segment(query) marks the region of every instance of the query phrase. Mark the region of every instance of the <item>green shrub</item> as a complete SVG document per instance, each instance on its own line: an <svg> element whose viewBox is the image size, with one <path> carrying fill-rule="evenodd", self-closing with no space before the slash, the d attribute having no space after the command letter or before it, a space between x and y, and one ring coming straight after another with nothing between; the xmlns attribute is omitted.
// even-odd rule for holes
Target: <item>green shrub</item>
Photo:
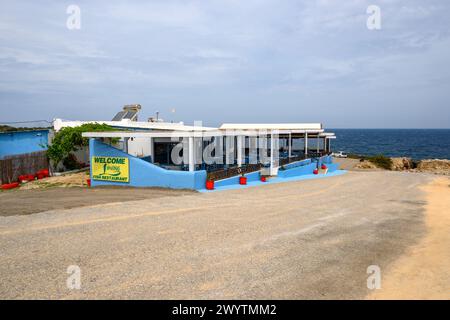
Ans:
<svg viewBox="0 0 450 320"><path fill-rule="evenodd" d="M75 127L67 127L63 128L55 134L51 144L48 146L47 155L53 162L55 167L62 161L66 160L66 163L70 166L75 165L70 157L71 153L77 151L81 147L89 145L88 144L89 139L81 137L83 132L92 132L115 131L119 131L113 127L103 124L90 123Z"/></svg>
<svg viewBox="0 0 450 320"><path fill-rule="evenodd" d="M350 153L347 156L347 158L354 159L364 159L365 157L366 156Z"/></svg>
<svg viewBox="0 0 450 320"><path fill-rule="evenodd" d="M67 170L74 170L83 168L83 166L76 158L74 154L70 153L69 154L69 155L63 159L62 163Z"/></svg>
<svg viewBox="0 0 450 320"><path fill-rule="evenodd" d="M377 166L377 167L382 168L387 170L391 170L392 166L392 159L381 154L380 155L372 156L367 158L367 160L371 162Z"/></svg>

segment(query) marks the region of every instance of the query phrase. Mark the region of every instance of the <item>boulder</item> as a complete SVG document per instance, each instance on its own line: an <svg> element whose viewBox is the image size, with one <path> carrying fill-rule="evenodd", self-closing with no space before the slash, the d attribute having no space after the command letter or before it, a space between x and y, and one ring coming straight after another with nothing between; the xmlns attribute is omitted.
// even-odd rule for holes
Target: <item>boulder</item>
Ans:
<svg viewBox="0 0 450 320"><path fill-rule="evenodd" d="M397 157L399 158L391 158L392 162L392 165L391 170L400 171L413 169L413 163L411 158L401 157Z"/></svg>
<svg viewBox="0 0 450 320"><path fill-rule="evenodd" d="M433 173L437 174L450 175L450 160L430 159L426 159L428 160L423 160L418 163L417 170L421 172Z"/></svg>

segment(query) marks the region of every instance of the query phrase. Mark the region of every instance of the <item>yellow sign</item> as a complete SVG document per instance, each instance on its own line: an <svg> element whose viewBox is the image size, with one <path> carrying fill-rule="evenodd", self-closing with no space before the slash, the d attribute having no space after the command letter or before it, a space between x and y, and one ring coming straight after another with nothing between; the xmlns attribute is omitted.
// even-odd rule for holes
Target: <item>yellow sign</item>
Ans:
<svg viewBox="0 0 450 320"><path fill-rule="evenodd" d="M129 182L129 159L125 157L106 157L94 156L91 161L92 171L92 179L97 180L109 181L116 182Z"/></svg>

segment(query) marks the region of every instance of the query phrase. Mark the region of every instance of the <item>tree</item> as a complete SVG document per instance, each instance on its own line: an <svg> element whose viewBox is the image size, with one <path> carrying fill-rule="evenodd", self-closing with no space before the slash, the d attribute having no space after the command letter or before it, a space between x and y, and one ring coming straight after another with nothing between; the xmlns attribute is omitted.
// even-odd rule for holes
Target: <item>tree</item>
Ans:
<svg viewBox="0 0 450 320"><path fill-rule="evenodd" d="M108 125L96 123L88 123L80 126L74 127L65 127L56 133L52 141L51 145L49 145L47 151L47 155L53 163L55 168L56 168L58 164L67 159L70 159L74 155L71 153L76 151L80 148L88 145L88 138L83 138L82 135L83 132L90 132L113 131L118 130Z"/></svg>

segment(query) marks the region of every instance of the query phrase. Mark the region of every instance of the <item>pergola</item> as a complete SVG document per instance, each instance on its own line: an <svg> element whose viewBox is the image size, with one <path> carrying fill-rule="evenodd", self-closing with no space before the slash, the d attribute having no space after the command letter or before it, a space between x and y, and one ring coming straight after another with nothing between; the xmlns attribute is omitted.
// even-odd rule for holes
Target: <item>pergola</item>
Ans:
<svg viewBox="0 0 450 320"><path fill-rule="evenodd" d="M241 167L244 163L246 139L252 138L258 140L258 138L264 137L271 142L267 149L270 150L270 168L271 172L277 165L279 159L274 159L275 149L280 147L276 145L276 136L281 140L285 140L287 145L287 160L293 158L293 143L294 139L303 139L304 143L303 158L315 157L332 152L330 141L335 138L334 133L325 132L320 123L295 123L293 124L224 124L217 129L206 127L185 126L167 130L163 129L158 129L142 131L138 130L130 131L92 132L83 133L83 137L92 138L120 138L124 140L124 151L128 152L127 147L129 138L148 138L150 143L159 138L186 138L188 141L188 167L189 171L195 171L195 148L194 144L196 138L227 137L235 137L236 145L236 166ZM308 148L308 139L316 139L316 149L313 151ZM320 151L320 140L323 139L323 149Z"/></svg>

